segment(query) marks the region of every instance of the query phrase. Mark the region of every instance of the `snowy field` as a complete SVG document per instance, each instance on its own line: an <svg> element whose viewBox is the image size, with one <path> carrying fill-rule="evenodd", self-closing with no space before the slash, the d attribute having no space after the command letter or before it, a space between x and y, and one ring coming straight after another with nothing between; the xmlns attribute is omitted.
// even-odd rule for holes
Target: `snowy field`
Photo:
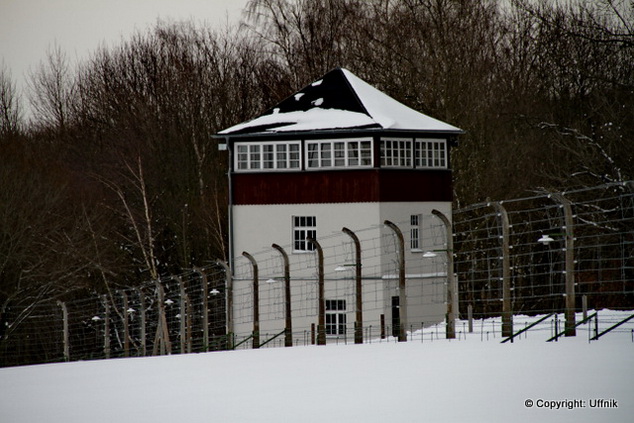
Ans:
<svg viewBox="0 0 634 423"><path fill-rule="evenodd" d="M551 333L552 320L513 343L500 344L499 320L474 323L475 332L451 341L436 338L437 328L426 329L422 341L418 333L407 343L384 342L361 345L339 345L280 348L52 364L0 369L0 422L10 423L223 422L628 422L634 421L634 345L631 324L620 331L607 334L598 341L589 342L587 328L580 327L577 337L546 343ZM601 319L625 317L632 313L600 311ZM523 318L515 317L515 329L524 327ZM456 327L459 332L465 327L461 321ZM610 326L600 322L600 330Z"/></svg>

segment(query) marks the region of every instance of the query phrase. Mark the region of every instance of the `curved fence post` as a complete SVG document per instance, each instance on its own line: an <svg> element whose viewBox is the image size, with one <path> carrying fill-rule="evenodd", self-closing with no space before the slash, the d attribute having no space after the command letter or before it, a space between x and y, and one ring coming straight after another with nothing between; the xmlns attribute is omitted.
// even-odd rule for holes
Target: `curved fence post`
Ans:
<svg viewBox="0 0 634 423"><path fill-rule="evenodd" d="M458 292L457 281L454 275L453 252L453 231L451 222L448 217L438 210L433 209L432 214L440 219L445 227L446 233L447 246L446 250L447 270L447 322L446 339L455 339L455 320L459 311L458 304Z"/></svg>
<svg viewBox="0 0 634 423"><path fill-rule="evenodd" d="M576 336L575 311L576 306L575 283L574 254L573 216L571 202L560 193L553 193L552 197L563 206L564 214L565 228L565 292L566 296L565 301L565 336Z"/></svg>
<svg viewBox="0 0 634 423"><path fill-rule="evenodd" d="M222 260L216 260L215 263L223 268L225 272L225 289L226 325L227 347L229 349L233 349L233 334L234 330L233 321L233 276L228 263Z"/></svg>
<svg viewBox="0 0 634 423"><path fill-rule="evenodd" d="M392 222L385 219L384 224L394 231L398 239L399 259L399 317L398 340L400 342L406 342L407 340L406 332L407 322L407 301L405 279L405 267L404 244L404 237L400 229Z"/></svg>
<svg viewBox="0 0 634 423"><path fill-rule="evenodd" d="M325 311L324 274L324 267L323 250L318 241L310 237L307 237L307 241L314 245L318 255L318 317L317 340L317 345L326 345Z"/></svg>
<svg viewBox="0 0 634 423"><path fill-rule="evenodd" d="M201 282L202 302L202 311L203 343L203 347L204 351L209 351L209 307L208 303L209 289L208 279L203 270L198 267L194 267L193 271L201 276Z"/></svg>
<svg viewBox="0 0 634 423"><path fill-rule="evenodd" d="M355 271L356 293L356 311L355 330L354 334L355 344L363 344L363 309L362 288L361 247L359 239L355 233L346 227L342 227L342 231L352 238L355 248L355 265L354 263Z"/></svg>
<svg viewBox="0 0 634 423"><path fill-rule="evenodd" d="M282 247L275 243L272 244L272 248L276 249L282 256L284 263L284 280L285 302L285 347L293 347L292 316L292 310L290 282L290 267L288 255Z"/></svg>
<svg viewBox="0 0 634 423"><path fill-rule="evenodd" d="M513 334L513 315L511 299L511 292L510 253L510 225L507 211L500 202L490 203L495 209L501 221L502 231L502 270L503 294L502 303L503 307L502 314L502 337L508 337Z"/></svg>
<svg viewBox="0 0 634 423"><path fill-rule="evenodd" d="M260 337L259 330L260 332L259 317L259 281L258 266L256 260L247 252L245 251L241 253L245 257L251 262L253 270L253 345L252 343L253 349L258 349L260 345Z"/></svg>

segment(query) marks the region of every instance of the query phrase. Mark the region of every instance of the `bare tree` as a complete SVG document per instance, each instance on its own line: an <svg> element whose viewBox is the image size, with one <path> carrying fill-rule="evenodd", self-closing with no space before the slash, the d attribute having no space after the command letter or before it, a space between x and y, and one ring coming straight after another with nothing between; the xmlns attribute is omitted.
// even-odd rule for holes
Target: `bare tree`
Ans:
<svg viewBox="0 0 634 423"><path fill-rule="evenodd" d="M70 65L67 56L58 44L48 49L46 60L39 65L30 75L29 84L30 89L29 96L32 110L35 116L35 122L42 124L63 132L69 123L71 112L71 106L75 92L75 85L72 77Z"/></svg>
<svg viewBox="0 0 634 423"><path fill-rule="evenodd" d="M4 62L0 68L0 142L5 138L13 137L21 132L22 126L22 117L20 99L17 90L16 84L12 79L9 71Z"/></svg>

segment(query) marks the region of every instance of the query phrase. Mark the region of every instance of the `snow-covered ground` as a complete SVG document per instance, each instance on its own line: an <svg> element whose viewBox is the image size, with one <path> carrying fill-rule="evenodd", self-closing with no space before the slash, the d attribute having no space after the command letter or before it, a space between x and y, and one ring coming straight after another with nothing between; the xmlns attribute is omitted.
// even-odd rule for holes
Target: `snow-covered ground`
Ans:
<svg viewBox="0 0 634 423"><path fill-rule="evenodd" d="M475 332L451 341L436 338L436 328L426 328L422 341L418 333L408 343L375 342L371 344L315 346L253 350L53 364L0 369L0 422L13 423L186 422L482 422L632 422L634 418L634 344L630 325L620 331L607 334L598 341L589 342L587 329L581 326L577 337L546 343L551 333L552 320L513 343L500 344L499 320L474 323ZM601 311L601 319L615 320L633 313ZM515 329L525 326L521 317L515 317ZM456 330L461 331L467 325L459 322ZM606 329L610 323L600 323L600 329Z"/></svg>

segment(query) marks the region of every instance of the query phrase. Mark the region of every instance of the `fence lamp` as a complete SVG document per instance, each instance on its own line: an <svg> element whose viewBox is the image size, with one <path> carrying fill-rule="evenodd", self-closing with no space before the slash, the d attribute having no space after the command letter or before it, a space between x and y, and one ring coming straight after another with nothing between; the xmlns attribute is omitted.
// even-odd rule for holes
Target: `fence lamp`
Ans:
<svg viewBox="0 0 634 423"><path fill-rule="evenodd" d="M353 267L356 267L356 264L351 264L348 263L337 266L334 270L334 271L339 272L350 270L352 270Z"/></svg>

